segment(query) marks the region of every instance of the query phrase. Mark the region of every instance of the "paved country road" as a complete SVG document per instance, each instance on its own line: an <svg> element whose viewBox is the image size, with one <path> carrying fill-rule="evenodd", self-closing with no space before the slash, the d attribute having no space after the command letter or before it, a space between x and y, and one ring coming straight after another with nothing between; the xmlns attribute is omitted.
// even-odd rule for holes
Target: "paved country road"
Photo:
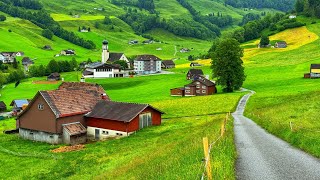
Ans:
<svg viewBox="0 0 320 180"><path fill-rule="evenodd" d="M293 147L286 142L268 133L263 129L251 120L243 116L245 106L249 98L254 92L253 91L242 98L239 103L236 111L232 114L235 120L234 123L235 139L238 157L236 164L236 176L238 180L290 180L296 179L299 180L320 180L320 160L309 155L304 152Z"/></svg>

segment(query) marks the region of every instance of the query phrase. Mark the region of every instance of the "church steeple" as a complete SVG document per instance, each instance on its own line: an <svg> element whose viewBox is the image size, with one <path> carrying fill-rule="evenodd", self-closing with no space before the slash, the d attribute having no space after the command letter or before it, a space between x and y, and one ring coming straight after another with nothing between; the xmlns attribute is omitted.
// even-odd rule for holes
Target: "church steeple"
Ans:
<svg viewBox="0 0 320 180"><path fill-rule="evenodd" d="M109 57L108 42L107 40L103 40L102 45L102 63L106 63L108 61Z"/></svg>

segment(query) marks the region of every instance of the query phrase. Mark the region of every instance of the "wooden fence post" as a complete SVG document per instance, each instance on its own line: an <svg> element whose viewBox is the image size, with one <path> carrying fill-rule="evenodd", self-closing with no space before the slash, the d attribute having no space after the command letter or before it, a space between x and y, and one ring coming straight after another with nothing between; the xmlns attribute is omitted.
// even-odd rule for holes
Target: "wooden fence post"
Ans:
<svg viewBox="0 0 320 180"><path fill-rule="evenodd" d="M206 162L207 160L206 165L207 163L206 169L208 180L212 180L211 165L210 158L209 149L208 138L206 137L204 137L203 140L204 151Z"/></svg>
<svg viewBox="0 0 320 180"><path fill-rule="evenodd" d="M221 131L220 129L221 133L222 138L223 137L225 132L225 121L223 121L223 123L221 125Z"/></svg>
<svg viewBox="0 0 320 180"><path fill-rule="evenodd" d="M290 122L290 126L291 132L293 132L293 128L291 120Z"/></svg>

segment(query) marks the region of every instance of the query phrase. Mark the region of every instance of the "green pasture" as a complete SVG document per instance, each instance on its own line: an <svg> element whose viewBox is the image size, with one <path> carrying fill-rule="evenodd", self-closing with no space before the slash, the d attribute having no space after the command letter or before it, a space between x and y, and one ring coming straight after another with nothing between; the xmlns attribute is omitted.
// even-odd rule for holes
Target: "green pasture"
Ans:
<svg viewBox="0 0 320 180"><path fill-rule="evenodd" d="M319 139L320 135L319 108L319 79L304 79L303 74L309 72L310 64L315 63L320 63L319 48L319 39L313 42L296 49L289 51L267 53L251 57L246 65L246 70L247 78L244 87L256 91L255 95L251 97L246 112L247 116L253 119L259 124L270 132L282 138L297 147L301 148L315 156L320 157L320 143ZM319 34L319 24L312 25L308 23L307 28L314 33ZM293 133L290 128L290 122L292 122L293 128ZM299 19L304 22L308 22L303 18ZM306 36L302 34L297 34L297 36Z"/></svg>

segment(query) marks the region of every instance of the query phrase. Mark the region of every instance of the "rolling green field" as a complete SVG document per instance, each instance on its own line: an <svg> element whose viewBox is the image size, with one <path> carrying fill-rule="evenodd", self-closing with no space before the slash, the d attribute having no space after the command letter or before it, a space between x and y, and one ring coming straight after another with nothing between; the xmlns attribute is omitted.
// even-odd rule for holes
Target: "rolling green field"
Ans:
<svg viewBox="0 0 320 180"><path fill-rule="evenodd" d="M319 79L303 79L303 74L309 72L310 64L315 63L320 63L320 57L318 52L319 44L319 38L300 47L285 51L275 51L261 54L257 53L248 57L246 67L247 79L243 86L253 90L257 93L250 98L247 110L246 115L253 119L260 125L265 128L270 132L280 137L297 147L301 148L315 156L320 157L320 138L319 105ZM311 25L311 19L299 18L300 21L307 23L307 29L312 32L318 35L320 26L318 23ZM297 33L294 35L301 39L308 39L308 33ZM288 34L287 39L292 39L291 32L296 30L294 29L283 32ZM302 42L298 41L290 46L294 46ZM293 133L290 128L290 122L292 121Z"/></svg>
<svg viewBox="0 0 320 180"><path fill-rule="evenodd" d="M197 179L201 177L203 170L203 151L202 138L207 136L211 142L219 137L221 124L227 112L232 112L243 93L225 94L221 93L210 96L196 97L171 97L169 93L170 88L181 86L189 82L185 79L186 68L175 69L176 74L145 76L130 78L92 79L86 81L100 83L105 89L112 100L130 102L149 103L165 112L163 122L161 126L146 128L127 138L99 142L87 144L82 151L55 154L49 151L59 146L19 139L18 135L3 135L2 130L15 128L15 119L0 121L0 154L3 167L0 171L0 177L15 179L45 178L54 179L66 178L71 179L191 179ZM212 151L212 160L213 176L218 179L235 179L234 166L236 155L233 140L232 119L228 123L226 136L215 145ZM37 81L44 80L44 78L34 78L25 80L15 89L13 84L6 85L0 92L2 94L0 99L8 103L13 99L20 98L32 98L38 90L45 90L56 89L60 83L51 85L33 84ZM77 72L62 74L66 81L77 81ZM205 73L209 73L211 69L207 66L202 67ZM18 170L22 166L27 166L22 170Z"/></svg>

